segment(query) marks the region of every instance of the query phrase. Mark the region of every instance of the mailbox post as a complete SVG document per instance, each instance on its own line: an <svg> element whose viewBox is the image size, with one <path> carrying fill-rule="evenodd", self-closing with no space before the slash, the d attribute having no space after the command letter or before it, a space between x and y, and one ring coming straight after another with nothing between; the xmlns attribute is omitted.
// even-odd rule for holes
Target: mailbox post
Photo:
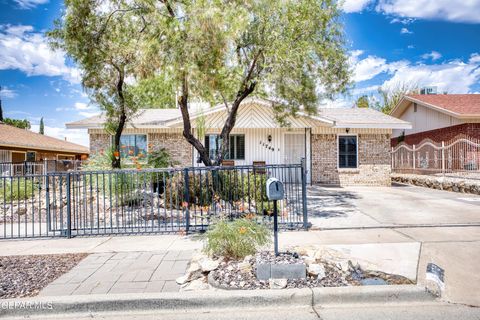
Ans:
<svg viewBox="0 0 480 320"><path fill-rule="evenodd" d="M279 253L278 250L278 210L277 201L284 199L284 188L283 183L276 178L271 178L267 179L266 186L267 198L273 202L274 228L274 248L275 254L277 257Z"/></svg>

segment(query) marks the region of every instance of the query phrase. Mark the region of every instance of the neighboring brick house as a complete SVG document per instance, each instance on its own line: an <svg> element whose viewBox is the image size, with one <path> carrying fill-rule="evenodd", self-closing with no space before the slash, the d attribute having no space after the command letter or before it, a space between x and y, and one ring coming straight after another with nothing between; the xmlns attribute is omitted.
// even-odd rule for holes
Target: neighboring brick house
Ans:
<svg viewBox="0 0 480 320"><path fill-rule="evenodd" d="M389 185L391 168L390 151L390 140L393 129L409 129L411 124L370 109L322 108L315 117L301 114L296 117L288 117L289 127L280 127L275 121L271 101L249 97L242 103L239 109L235 127L230 136L230 149L226 158L233 160L235 165L250 165L256 162L263 162L267 164L277 164L300 163L300 158L305 158L308 181L314 183L344 185ZM183 166L201 166L196 150L182 136L183 124L179 109L142 109L138 114L127 126L122 135L122 153L124 157L135 156L163 147ZM197 119L203 119L207 129L202 139L213 157L216 151L216 139L223 126L226 116L225 107L221 105L204 111L191 111L191 117L194 134L199 134L196 129ZM111 146L112 137L103 129L104 119L103 114L68 124L66 128L87 128L90 136L90 149L93 156Z"/></svg>
<svg viewBox="0 0 480 320"><path fill-rule="evenodd" d="M17 128L6 124L0 121L0 163L18 163L27 161L31 162L47 160L75 160L86 159L90 151L86 147L66 141L37 133L24 129Z"/></svg>
<svg viewBox="0 0 480 320"><path fill-rule="evenodd" d="M410 145L418 144L423 140L427 138L437 142L448 141L461 134L474 138L480 139L480 94L417 94L413 95L405 95L391 113L392 116L402 120L412 123L412 129L398 129L393 131L392 146L396 146L401 140Z"/></svg>

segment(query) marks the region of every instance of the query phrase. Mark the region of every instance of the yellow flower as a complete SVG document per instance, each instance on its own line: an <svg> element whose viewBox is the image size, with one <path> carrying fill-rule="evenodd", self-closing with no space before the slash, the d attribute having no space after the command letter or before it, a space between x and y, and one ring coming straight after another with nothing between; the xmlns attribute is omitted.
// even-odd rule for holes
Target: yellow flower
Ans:
<svg viewBox="0 0 480 320"><path fill-rule="evenodd" d="M239 233L241 234L245 234L247 232L247 228L242 226L242 227L239 228Z"/></svg>

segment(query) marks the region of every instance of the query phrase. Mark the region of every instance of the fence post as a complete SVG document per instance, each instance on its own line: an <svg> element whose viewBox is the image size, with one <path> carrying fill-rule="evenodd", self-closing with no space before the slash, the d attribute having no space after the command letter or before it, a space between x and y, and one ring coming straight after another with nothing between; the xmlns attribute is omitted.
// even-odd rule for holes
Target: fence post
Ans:
<svg viewBox="0 0 480 320"><path fill-rule="evenodd" d="M442 174L445 174L445 144L443 140L441 146L443 147L441 147L442 153L441 152L442 158Z"/></svg>
<svg viewBox="0 0 480 320"><path fill-rule="evenodd" d="M48 175L45 175L45 180L46 198L46 220L48 231L51 231L51 225L50 212L51 214L50 205L49 184L49 179Z"/></svg>
<svg viewBox="0 0 480 320"><path fill-rule="evenodd" d="M415 145L413 145L413 155L412 153L413 161L413 173L415 173L416 168L416 164L415 149Z"/></svg>
<svg viewBox="0 0 480 320"><path fill-rule="evenodd" d="M395 168L394 163L395 165L394 158L394 147L391 147L391 171L395 171L394 166Z"/></svg>
<svg viewBox="0 0 480 320"><path fill-rule="evenodd" d="M308 218L307 205L306 184L306 169L305 167L306 163L305 158L301 158L301 170L302 188L302 192L303 212L303 227L308 230Z"/></svg>
<svg viewBox="0 0 480 320"><path fill-rule="evenodd" d="M184 168L184 180L185 184L184 189L184 202L186 203L185 208L185 216L186 224L185 228L186 234L188 234L190 226L189 206L189 172L188 168Z"/></svg>
<svg viewBox="0 0 480 320"><path fill-rule="evenodd" d="M66 177L66 190L67 210L67 228L66 232L67 238L71 238L71 174L67 172Z"/></svg>

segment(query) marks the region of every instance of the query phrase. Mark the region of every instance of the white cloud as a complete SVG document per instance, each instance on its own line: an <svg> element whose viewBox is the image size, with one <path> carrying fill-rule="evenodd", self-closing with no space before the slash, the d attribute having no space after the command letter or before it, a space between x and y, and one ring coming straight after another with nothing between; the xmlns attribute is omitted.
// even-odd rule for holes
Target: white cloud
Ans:
<svg viewBox="0 0 480 320"><path fill-rule="evenodd" d="M30 9L42 4L45 4L49 2L49 0L14 0L19 6L20 8L25 9Z"/></svg>
<svg viewBox="0 0 480 320"><path fill-rule="evenodd" d="M403 34L412 34L414 33L405 27L403 27L402 29L401 27L400 33Z"/></svg>
<svg viewBox="0 0 480 320"><path fill-rule="evenodd" d="M68 112L73 111L77 112L77 114L83 117L91 117L100 113L97 106L93 105L90 105L86 103L80 102L76 102L73 107L57 107L55 110L58 112L63 112L67 111Z"/></svg>
<svg viewBox="0 0 480 320"><path fill-rule="evenodd" d="M400 23L406 25L413 23L415 20L416 19L408 18L394 18L389 22L392 24L396 23Z"/></svg>
<svg viewBox="0 0 480 320"><path fill-rule="evenodd" d="M407 48L409 49L413 49L416 47L413 45L408 45Z"/></svg>
<svg viewBox="0 0 480 320"><path fill-rule="evenodd" d="M372 0L345 0L343 4L343 11L347 13L359 12L363 10Z"/></svg>
<svg viewBox="0 0 480 320"><path fill-rule="evenodd" d="M396 16L414 18L436 20L443 20L457 22L477 23L480 22L480 0L379 0L376 7L377 11Z"/></svg>
<svg viewBox="0 0 480 320"><path fill-rule="evenodd" d="M432 51L431 53L426 53L421 56L424 59L431 59L433 61L440 59L442 56L443 55L436 51Z"/></svg>
<svg viewBox="0 0 480 320"><path fill-rule="evenodd" d="M67 141L79 144L85 146L89 147L89 138L87 130L83 129L68 129L61 127L52 127L45 124L45 135L46 135L63 140L66 138ZM35 132L39 132L39 126L40 125L36 124L31 126L31 131Z"/></svg>
<svg viewBox="0 0 480 320"><path fill-rule="evenodd" d="M353 80L359 82L370 80L381 74L387 74L391 75L390 79L381 84L383 88L394 87L398 84L405 84L423 86L437 86L440 92L447 91L450 93L469 93L472 86L480 82L480 54L476 53L472 54L467 62L456 60L445 62L438 64L415 64L404 60L389 62L380 57L370 55L363 59L361 57L363 53L360 49L350 53L350 63L354 71ZM367 91L373 91L375 86L371 86L366 88L356 89L352 93L359 94ZM441 56L438 52L432 55L433 51L428 57L436 57Z"/></svg>
<svg viewBox="0 0 480 320"><path fill-rule="evenodd" d="M418 87L431 86L436 86L439 92L460 93L469 93L471 86L480 81L480 61L465 63L459 60L455 60L447 63L432 65L421 64L415 65L406 65L396 70L392 78L386 81L382 85L383 88L390 88L395 87L399 84L404 84L417 85Z"/></svg>
<svg viewBox="0 0 480 320"><path fill-rule="evenodd" d="M14 90L10 89L6 87L2 87L0 93L0 98L13 98L17 96L19 94Z"/></svg>
<svg viewBox="0 0 480 320"><path fill-rule="evenodd" d="M50 48L44 35L33 31L33 27L21 25L16 26L8 25L0 25L0 70L16 69L21 71L30 76L44 75L45 76L60 76L65 80L74 83L80 83L80 74L77 68L67 66L65 53L61 51L54 51Z"/></svg>
<svg viewBox="0 0 480 320"><path fill-rule="evenodd" d="M364 59L359 60L359 57L364 53L360 50L355 50L357 51L352 52L349 61L354 70L353 79L355 82L359 82L369 80L382 73L391 73L400 67L407 64L409 63L405 61L399 61L391 63L387 63L385 59L375 56L370 55Z"/></svg>

